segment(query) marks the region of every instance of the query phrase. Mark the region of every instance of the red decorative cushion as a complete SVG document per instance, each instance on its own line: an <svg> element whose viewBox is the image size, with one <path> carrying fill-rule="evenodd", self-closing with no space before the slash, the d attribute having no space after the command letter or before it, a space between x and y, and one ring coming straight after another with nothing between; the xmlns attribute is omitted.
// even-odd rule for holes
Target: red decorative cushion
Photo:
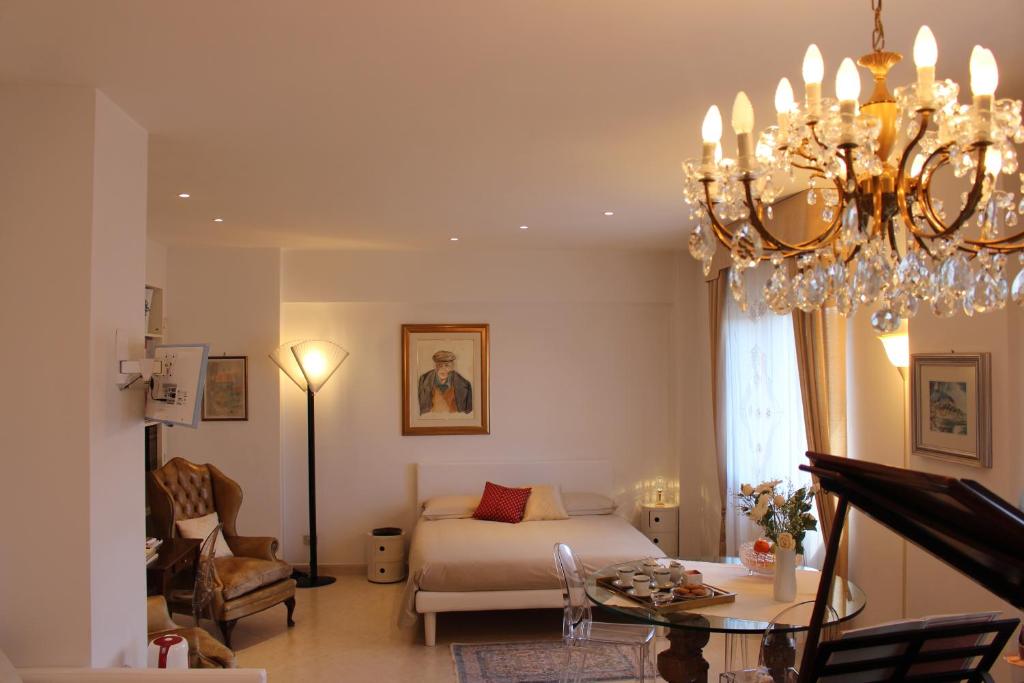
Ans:
<svg viewBox="0 0 1024 683"><path fill-rule="evenodd" d="M511 488L495 484L488 481L486 485L480 502L473 515L474 519L511 523L518 523L522 520L526 504L531 492L531 488Z"/></svg>

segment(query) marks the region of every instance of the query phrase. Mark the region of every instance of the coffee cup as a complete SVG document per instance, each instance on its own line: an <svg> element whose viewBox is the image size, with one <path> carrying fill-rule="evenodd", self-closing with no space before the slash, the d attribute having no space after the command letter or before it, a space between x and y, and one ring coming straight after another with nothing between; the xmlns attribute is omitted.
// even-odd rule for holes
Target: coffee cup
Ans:
<svg viewBox="0 0 1024 683"><path fill-rule="evenodd" d="M684 565L680 562L675 560L669 563L669 567L671 578L672 583L679 583L685 570Z"/></svg>
<svg viewBox="0 0 1024 683"><path fill-rule="evenodd" d="M633 591L635 595L642 597L649 596L651 592L650 579L645 575L635 575L633 578Z"/></svg>
<svg viewBox="0 0 1024 683"><path fill-rule="evenodd" d="M652 577L658 587L668 587L671 583L671 570L666 567L659 567L654 569Z"/></svg>
<svg viewBox="0 0 1024 683"><path fill-rule="evenodd" d="M617 570L618 581L620 586L630 587L632 585L635 573L635 569L632 567L625 567Z"/></svg>

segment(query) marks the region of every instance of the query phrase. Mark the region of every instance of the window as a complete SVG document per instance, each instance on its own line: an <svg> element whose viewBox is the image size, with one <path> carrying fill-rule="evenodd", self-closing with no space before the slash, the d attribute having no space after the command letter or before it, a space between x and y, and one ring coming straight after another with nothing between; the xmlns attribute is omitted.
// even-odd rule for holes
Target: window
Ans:
<svg viewBox="0 0 1024 683"><path fill-rule="evenodd" d="M732 296L727 296L721 329L722 361L724 369L723 424L727 487L725 519L727 555L736 555L740 544L758 538L759 526L736 512L734 494L742 483L756 484L771 479L790 480L796 487L810 482L810 476L797 468L805 462L807 445L792 319L769 312L753 317L743 312ZM822 544L821 534L812 531L804 538L805 563L812 565Z"/></svg>

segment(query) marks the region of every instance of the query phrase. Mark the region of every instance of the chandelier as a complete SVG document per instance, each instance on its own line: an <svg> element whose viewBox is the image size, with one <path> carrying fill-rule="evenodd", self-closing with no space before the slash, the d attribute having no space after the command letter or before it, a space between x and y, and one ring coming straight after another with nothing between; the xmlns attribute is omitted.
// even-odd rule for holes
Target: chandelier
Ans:
<svg viewBox="0 0 1024 683"><path fill-rule="evenodd" d="M808 48L803 61L804 104L796 103L789 80L783 77L774 96L778 122L754 137L754 112L746 93L736 95L731 118L737 141L737 158L721 158L722 121L717 105L709 108L702 127L703 158L684 162L684 198L697 225L689 237L688 249L709 274L717 240L730 251L729 289L742 310L755 315L767 309L779 314L833 307L847 317L860 307L876 307L871 323L880 332L893 332L925 304L941 317L1003 309L1009 300L1024 306L1024 268L1009 285L1006 273L1007 256L1017 251L1024 264L1024 232L1015 228L1024 203L1014 206L1014 193L998 189L998 180L1018 171L1015 145L1024 142L1020 100L994 99L999 74L992 51L976 45L970 57L971 104L958 103L959 87L953 80L936 80L937 44L928 26L920 27L914 46L917 81L888 93L886 75L903 56L885 49L880 0L872 0L875 20L873 51L857 60L874 77L874 89L866 103L860 105L861 80L855 63L847 57L838 68L834 99L822 97L823 57L815 44ZM807 204L820 208L821 228L795 239L779 236L786 227L773 222L773 204L795 183L806 191ZM946 166L964 187L957 207L935 195L932 185L938 171ZM754 286L750 274L763 260L772 263L761 297L747 295Z"/></svg>

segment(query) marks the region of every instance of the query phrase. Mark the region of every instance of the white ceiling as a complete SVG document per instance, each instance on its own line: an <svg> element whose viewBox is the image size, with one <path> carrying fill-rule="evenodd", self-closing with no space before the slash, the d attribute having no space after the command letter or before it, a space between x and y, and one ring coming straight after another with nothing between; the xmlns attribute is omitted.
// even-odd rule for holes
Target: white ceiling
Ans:
<svg viewBox="0 0 1024 683"><path fill-rule="evenodd" d="M808 42L817 41L826 56L826 94L840 59L869 51L872 25L869 0L471 0L118 0L1 0L0 5L0 80L90 85L101 89L150 131L150 235L168 243L385 248L519 248L523 247L670 248L685 244L686 211L679 195L680 161L699 152L699 125L706 107L716 101L727 115L736 89L748 90L761 127L773 121L772 94L780 75L800 84L800 61ZM1024 1L887 0L885 11L887 47L905 53L894 82L912 80L911 43L920 23L929 23L939 40L939 75L967 83L967 58L977 41L993 49L1001 67L1000 95L1022 96Z"/></svg>

